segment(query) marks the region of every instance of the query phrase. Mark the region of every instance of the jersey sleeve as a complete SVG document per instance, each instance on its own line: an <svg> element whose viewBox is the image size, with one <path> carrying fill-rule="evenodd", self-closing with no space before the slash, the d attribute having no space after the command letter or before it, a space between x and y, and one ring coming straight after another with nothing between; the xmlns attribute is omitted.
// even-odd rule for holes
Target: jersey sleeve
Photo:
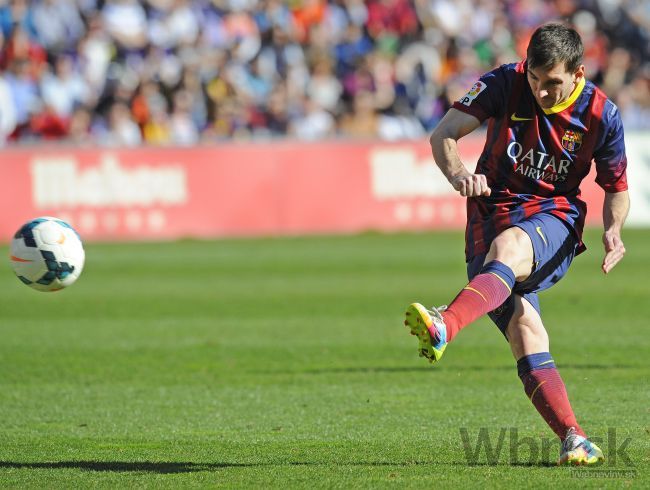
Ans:
<svg viewBox="0 0 650 490"><path fill-rule="evenodd" d="M507 106L507 96L515 71L512 65L504 65L494 70L483 75L479 79L466 94L453 104L452 107L465 113L472 115L482 122L491 117L498 117L502 116Z"/></svg>
<svg viewBox="0 0 650 490"><path fill-rule="evenodd" d="M596 183L607 192L621 192L628 189L626 172L627 160L625 148L623 127L621 117L617 107L612 102L608 100L603 111L603 133L601 138L602 144L598 147L594 153L594 159L596 166Z"/></svg>

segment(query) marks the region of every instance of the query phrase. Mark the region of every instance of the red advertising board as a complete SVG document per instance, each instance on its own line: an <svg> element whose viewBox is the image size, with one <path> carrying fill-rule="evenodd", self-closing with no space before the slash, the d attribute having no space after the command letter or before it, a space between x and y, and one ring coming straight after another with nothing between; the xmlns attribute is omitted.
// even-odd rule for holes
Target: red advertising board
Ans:
<svg viewBox="0 0 650 490"><path fill-rule="evenodd" d="M465 201L453 191L433 162L428 144L424 143L332 142L311 144L290 142L240 145L236 144L190 148L82 149L63 148L5 149L0 167L5 178L0 182L0 240L7 242L20 224L33 217L48 215L69 220L87 240L122 240L330 233L349 233L370 230L388 231L463 228L465 219ZM599 223L602 194L589 175L582 193L590 204L590 223ZM479 137L461 140L461 154L468 166L477 160L483 140Z"/></svg>

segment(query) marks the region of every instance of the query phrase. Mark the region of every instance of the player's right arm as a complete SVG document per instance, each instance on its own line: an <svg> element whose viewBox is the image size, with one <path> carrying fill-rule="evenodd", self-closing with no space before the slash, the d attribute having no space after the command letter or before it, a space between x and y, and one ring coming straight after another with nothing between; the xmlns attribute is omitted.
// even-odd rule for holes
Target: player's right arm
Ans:
<svg viewBox="0 0 650 490"><path fill-rule="evenodd" d="M463 196L469 197L480 196L490 196L491 190L487 183L486 176L481 174L473 174L469 172L459 157L457 145L457 140L470 133L480 126L481 122L475 117L452 107L445 115L431 135L430 140L434 160L452 186Z"/></svg>

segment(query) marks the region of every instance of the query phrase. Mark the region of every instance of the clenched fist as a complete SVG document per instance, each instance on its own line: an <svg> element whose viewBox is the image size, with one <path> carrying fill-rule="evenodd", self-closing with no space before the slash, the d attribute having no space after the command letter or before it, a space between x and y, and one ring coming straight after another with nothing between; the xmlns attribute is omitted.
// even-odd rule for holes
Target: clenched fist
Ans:
<svg viewBox="0 0 650 490"><path fill-rule="evenodd" d="M452 186L464 197L488 196L491 194L491 190L487 183L486 175L481 174L468 174L454 178L451 182Z"/></svg>

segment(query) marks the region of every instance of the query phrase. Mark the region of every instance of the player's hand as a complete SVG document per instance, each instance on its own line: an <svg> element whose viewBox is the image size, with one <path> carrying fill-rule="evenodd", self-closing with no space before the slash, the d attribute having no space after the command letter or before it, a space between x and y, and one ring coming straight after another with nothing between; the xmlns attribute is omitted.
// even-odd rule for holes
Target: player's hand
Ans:
<svg viewBox="0 0 650 490"><path fill-rule="evenodd" d="M487 183L486 175L480 174L469 174L468 174L457 177L451 181L451 183L455 190L465 197L488 196L491 194L491 190Z"/></svg>
<svg viewBox="0 0 650 490"><path fill-rule="evenodd" d="M626 251L626 250L622 241L619 233L610 231L603 234L603 242L605 250L605 256L601 267L603 272L606 274L610 272L614 267L623 257Z"/></svg>

